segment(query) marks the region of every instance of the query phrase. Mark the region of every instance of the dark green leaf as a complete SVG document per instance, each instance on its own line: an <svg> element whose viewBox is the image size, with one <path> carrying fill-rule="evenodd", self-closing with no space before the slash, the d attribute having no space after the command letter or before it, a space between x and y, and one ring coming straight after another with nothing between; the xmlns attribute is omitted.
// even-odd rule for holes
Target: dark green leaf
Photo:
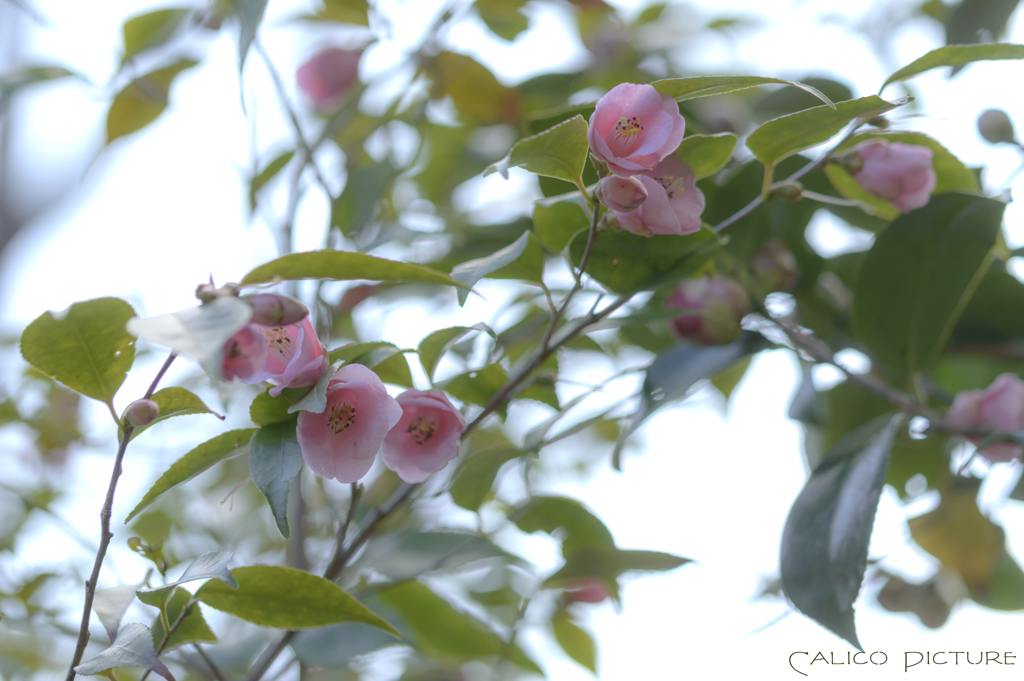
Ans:
<svg viewBox="0 0 1024 681"><path fill-rule="evenodd" d="M142 52L167 43L182 26L192 13L191 9L164 9L134 16L125 21L122 28L124 47L123 63Z"/></svg>
<svg viewBox="0 0 1024 681"><path fill-rule="evenodd" d="M256 428L227 431L197 446L177 461L164 473L157 480L139 503L125 519L125 523L130 521L169 489L189 480L208 469L220 461L239 452L242 448L246 447L257 430Z"/></svg>
<svg viewBox="0 0 1024 681"><path fill-rule="evenodd" d="M610 546L595 546L583 548L566 557L565 565L547 580L546 585L553 586L567 586L587 577L613 579L628 571L665 571L674 569L692 561L689 559L662 552L636 550L623 550Z"/></svg>
<svg viewBox="0 0 1024 681"><path fill-rule="evenodd" d="M360 622L377 627L397 636L398 632L390 625L332 582L304 571L283 567L259 565L233 569L232 573L240 587L234 590L218 581L209 581L196 592L196 598L209 606L258 625L291 630L305 629L345 622Z"/></svg>
<svg viewBox="0 0 1024 681"><path fill-rule="evenodd" d="M282 153L277 156L266 165L250 182L249 195L249 203L250 211L254 211L257 204L257 195L261 189L284 169L295 155L295 150L290 150Z"/></svg>
<svg viewBox="0 0 1024 681"><path fill-rule="evenodd" d="M692 168L697 180L713 175L727 164L737 143L737 137L731 133L721 133L712 135L693 135L684 138L677 151L677 157Z"/></svg>
<svg viewBox="0 0 1024 681"><path fill-rule="evenodd" d="M872 349L879 360L899 376L906 377L935 365L955 325L991 261L991 253L999 233L1005 204L997 200L952 193L934 197L925 207L898 218L877 236L872 247L863 257L853 286L854 300L851 320L858 337Z"/></svg>
<svg viewBox="0 0 1024 681"><path fill-rule="evenodd" d="M565 610L558 610L552 619L551 624L555 638L562 649L570 658L596 675L597 671L596 646L590 634L576 625Z"/></svg>
<svg viewBox="0 0 1024 681"><path fill-rule="evenodd" d="M132 435L133 439L146 430L160 422L173 417L197 414L215 414L195 395L182 387L168 387L160 390L153 394L150 399L158 404L160 408L159 416L152 422L144 426L135 426Z"/></svg>
<svg viewBox="0 0 1024 681"><path fill-rule="evenodd" d="M670 95L678 101L684 101L690 99L715 95L726 94L762 85L773 84L784 84L800 88L815 96L829 106L833 106L831 101L816 89L806 84L773 78L750 76L701 76L658 80L651 83L659 93Z"/></svg>
<svg viewBox="0 0 1024 681"><path fill-rule="evenodd" d="M539 202L535 204L533 216L534 230L542 244L555 253L561 253L566 246L573 240L574 235L589 229L589 220L579 205L571 202L558 202L547 206Z"/></svg>
<svg viewBox="0 0 1024 681"><path fill-rule="evenodd" d="M746 140L746 145L763 164L770 166L791 155L826 142L851 122L858 119L866 120L894 109L911 101L906 97L891 103L876 96L869 96L836 104L834 108L823 106L816 107L770 120L751 133Z"/></svg>
<svg viewBox="0 0 1024 681"><path fill-rule="evenodd" d="M421 281L440 284L461 285L446 274L421 265L393 261L364 254L344 251L321 250L286 255L264 264L249 272L242 280L241 284L253 284L284 280L319 279L340 280Z"/></svg>
<svg viewBox="0 0 1024 681"><path fill-rule="evenodd" d="M296 437L296 428L291 422L285 422L263 427L253 436L249 448L249 467L253 482L268 500L279 529L284 537L289 537L287 514L288 499L293 480L305 464Z"/></svg>
<svg viewBox="0 0 1024 681"><path fill-rule="evenodd" d="M106 122L107 145L119 138L137 131L154 121L161 115L168 105L171 85L179 73L197 65L196 61L183 59L171 66L154 71L135 79L116 95L108 111Z"/></svg>
<svg viewBox="0 0 1024 681"><path fill-rule="evenodd" d="M234 4L237 10L239 21L239 34L238 51L239 73L242 72L249 50L256 37L258 29L264 15L268 0L235 0Z"/></svg>
<svg viewBox="0 0 1024 681"><path fill-rule="evenodd" d="M589 144L587 140L587 124L583 117L577 115L544 131L523 139L514 144L505 158L484 170L484 177L498 171L506 178L510 167L522 167L529 172L570 182L578 186L582 186L582 175L589 150Z"/></svg>
<svg viewBox="0 0 1024 681"><path fill-rule="evenodd" d="M496 337L493 330L485 324L479 323L471 327L464 327L460 326L441 329L430 334L421 341L418 347L419 358L426 374L432 381L435 368L440 360L452 346L469 333L473 331L484 331L493 338Z"/></svg>
<svg viewBox="0 0 1024 681"><path fill-rule="evenodd" d="M1024 45L994 43L973 45L949 45L935 49L894 73L883 84L880 92L890 83L908 79L931 69L946 66L959 66L977 61L998 60L1015 60L1024 59Z"/></svg>
<svg viewBox="0 0 1024 681"><path fill-rule="evenodd" d="M562 543L562 554L567 559L580 550L587 548L614 548L614 541L610 532L603 522L577 501L565 497L545 496L531 499L510 512L508 516L523 532L529 533L543 531L549 534L554 533L558 528L562 528L566 535Z"/></svg>
<svg viewBox="0 0 1024 681"><path fill-rule="evenodd" d="M112 406L113 399L134 361L134 340L125 329L126 321L135 315L129 303L117 298L99 298L74 304L61 313L46 312L31 323L22 334L20 348L23 357L37 369L74 390Z"/></svg>
<svg viewBox="0 0 1024 681"><path fill-rule="evenodd" d="M477 511L489 494L499 471L506 462L523 455L523 451L513 448L499 447L480 452L469 456L457 472L448 490L457 506L473 511Z"/></svg>
<svg viewBox="0 0 1024 681"><path fill-rule="evenodd" d="M903 422L903 416L883 417L857 430L831 450L822 464L814 471L790 510L783 533L780 562L783 587L788 598L799 610L860 649L855 627L853 605L858 595L866 566L868 543L893 441Z"/></svg>

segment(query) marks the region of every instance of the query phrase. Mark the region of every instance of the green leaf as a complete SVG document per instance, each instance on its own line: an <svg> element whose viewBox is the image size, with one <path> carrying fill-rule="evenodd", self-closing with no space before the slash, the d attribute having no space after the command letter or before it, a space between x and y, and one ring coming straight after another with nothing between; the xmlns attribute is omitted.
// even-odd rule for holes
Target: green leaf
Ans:
<svg viewBox="0 0 1024 681"><path fill-rule="evenodd" d="M479 279L509 267L521 260L519 269L532 281L539 281L543 264L543 257L540 251L539 243L532 241L533 249L527 250L531 243L531 232L525 231L515 242L486 257L461 263L453 268L451 274L453 279L465 285L457 291L460 305L464 305L471 289Z"/></svg>
<svg viewBox="0 0 1024 681"><path fill-rule="evenodd" d="M462 402L485 407L490 400L508 381L508 375L504 368L495 363L478 370L474 370L457 375L440 385L448 393ZM497 412L504 418L507 408L507 403L498 408Z"/></svg>
<svg viewBox="0 0 1024 681"><path fill-rule="evenodd" d="M528 19L521 11L527 0L478 0L473 4L481 18L490 30L505 40L510 42L515 40L517 36L528 28Z"/></svg>
<svg viewBox="0 0 1024 681"><path fill-rule="evenodd" d="M565 565L545 582L545 586L566 586L585 578L594 578L613 579L628 571L668 571L689 563L690 559L655 551L631 550L622 550L612 546L596 546L583 548L567 556Z"/></svg>
<svg viewBox="0 0 1024 681"><path fill-rule="evenodd" d="M1005 32L1008 21L1018 6L1020 0L963 0L952 6L943 4L940 0L934 0L938 7L925 3L920 9L942 23L945 29L945 44L950 45L985 43L1000 39ZM951 70L950 77L954 75L963 67L955 67Z"/></svg>
<svg viewBox="0 0 1024 681"><path fill-rule="evenodd" d="M339 624L298 632L289 643L299 660L304 663L327 669L337 669L345 666L355 658L399 643L394 637L374 627L355 622L346 622Z"/></svg>
<svg viewBox="0 0 1024 681"><path fill-rule="evenodd" d="M108 145L116 139L138 131L157 119L168 106L171 85L178 74L197 65L196 61L183 59L170 66L154 71L135 79L116 95L108 111L106 122L107 140Z"/></svg>
<svg viewBox="0 0 1024 681"><path fill-rule="evenodd" d="M416 647L430 656L447 660L472 660L486 658L501 654L506 648L510 648L508 659L522 669L542 674L540 668L515 645L507 646L491 629L468 613L461 612L420 582L406 581L379 591L376 598L400 615L409 629Z"/></svg>
<svg viewBox="0 0 1024 681"><path fill-rule="evenodd" d="M366 342L357 342L348 344L335 349L328 353L329 360L332 364L340 361L348 363L358 360L381 348L398 348L394 344L386 341L370 341Z"/></svg>
<svg viewBox="0 0 1024 681"><path fill-rule="evenodd" d="M894 438L902 425L902 414L892 417L884 416L857 430L833 448L819 467L815 469L791 508L783 532L780 560L782 584L789 601L802 612L860 649L855 627L853 605L859 593L867 561L868 544Z"/></svg>
<svg viewBox="0 0 1024 681"><path fill-rule="evenodd" d="M74 77L84 81L81 75L72 72L62 66L32 66L23 68L17 71L0 75L0 112L4 111L12 97L21 90L32 85L68 77Z"/></svg>
<svg viewBox="0 0 1024 681"><path fill-rule="evenodd" d="M570 182L578 186L582 186L582 176L589 149L587 138L587 125L582 116L577 115L544 131L523 139L513 145L506 157L486 169L483 173L484 177L499 171L504 177L508 178L508 169L512 167L522 167L529 172Z"/></svg>
<svg viewBox="0 0 1024 681"><path fill-rule="evenodd" d="M286 388L276 397L270 395L269 390L256 396L250 406L250 419L259 426L266 426L276 423L288 421L294 421L296 417L292 408L294 404L311 391L307 388Z"/></svg>
<svg viewBox="0 0 1024 681"><path fill-rule="evenodd" d="M139 594L140 600L149 605L160 608L161 614L156 616L151 626L154 648L159 648L165 637L164 616L169 626L173 626L183 609L192 599L192 594L183 588L175 587L169 598L163 592L155 592L148 594ZM174 631L163 650L167 651L186 643L203 642L215 643L218 639L209 627L203 616L198 603L193 603L189 612Z"/></svg>
<svg viewBox="0 0 1024 681"><path fill-rule="evenodd" d="M162 474L123 522L128 523L161 495L170 489L197 476L222 460L240 452L242 448L246 447L257 430L256 428L227 431L197 446L186 454Z"/></svg>
<svg viewBox="0 0 1024 681"><path fill-rule="evenodd" d="M566 610L558 610L550 622L556 640L562 649L570 658L596 675L597 669L596 646L590 634L576 625Z"/></svg>
<svg viewBox="0 0 1024 681"><path fill-rule="evenodd" d="M558 202L547 206L539 202L534 205L533 217L535 233L543 245L555 253L561 253L578 233L589 230L589 220L579 205L571 202Z"/></svg>
<svg viewBox="0 0 1024 681"><path fill-rule="evenodd" d="M956 323L991 262L991 253L999 234L1005 204L997 200L952 193L933 197L926 206L898 218L877 235L873 247L862 257L853 286L854 299L851 321L858 338L869 346L879 360L900 377L906 377L935 365Z"/></svg>
<svg viewBox="0 0 1024 681"><path fill-rule="evenodd" d="M293 423L285 422L263 427L252 438L249 449L249 467L253 482L268 500L279 529L283 536L287 538L289 534L287 515L288 499L293 480L305 463L296 436L296 429Z"/></svg>
<svg viewBox="0 0 1024 681"><path fill-rule="evenodd" d="M96 656L74 668L78 675L95 675L110 669L125 667L140 667L146 669L152 669L169 681L173 681L174 678L164 664L158 660L155 654L150 630L144 625L137 623L128 623L119 632L117 638L111 646Z"/></svg>
<svg viewBox="0 0 1024 681"><path fill-rule="evenodd" d="M684 101L689 99L730 93L762 85L773 84L785 84L805 90L819 99L829 106L834 108L833 104L826 96L816 89L803 83L772 78L749 76L704 76L657 80L651 84L660 93L670 95L678 101Z"/></svg>
<svg viewBox="0 0 1024 681"><path fill-rule="evenodd" d="M153 394L150 399L158 404L160 408L159 416L152 422L144 426L138 426L134 428L131 439L135 438L141 433L160 422L173 417L196 414L216 414L211 410L193 393L181 387L168 387L160 390Z"/></svg>
<svg viewBox="0 0 1024 681"><path fill-rule="evenodd" d="M156 604L142 597L158 593L167 596L170 588L193 581L212 578L220 580L232 588L239 587L227 567L233 554L226 551L211 551L201 555L191 562L179 579L154 589L137 589L140 599L147 603Z"/></svg>
<svg viewBox="0 0 1024 681"><path fill-rule="evenodd" d="M699 232L688 235L658 235L643 237L622 231L604 230L595 239L587 266L587 273L609 289L620 294L658 287L693 275L708 262L714 253L722 244L721 239L709 229L702 228ZM588 233L578 233L569 246L573 262L578 267L586 245Z"/></svg>
<svg viewBox="0 0 1024 681"><path fill-rule="evenodd" d="M711 384L722 393L727 401L730 397L732 392L742 379L747 371L751 360L751 355L742 358L727 368L719 371L710 377Z"/></svg>
<svg viewBox="0 0 1024 681"><path fill-rule="evenodd" d="M388 159L361 167L350 167L345 187L339 197L332 202L331 211L331 227L336 228L344 235L351 236L358 235L372 219L379 203L401 171L393 166Z"/></svg>
<svg viewBox="0 0 1024 681"><path fill-rule="evenodd" d="M1009 554L1004 551L992 570L985 590L968 585L973 599L980 604L992 609L1002 611L1017 611L1024 610L1024 572L1016 561Z"/></svg>
<svg viewBox="0 0 1024 681"><path fill-rule="evenodd" d="M255 211L257 203L257 195L261 189L284 169L295 155L295 150L291 150L281 153L272 160L251 180L249 190L249 204L250 212Z"/></svg>
<svg viewBox="0 0 1024 681"><path fill-rule="evenodd" d="M865 120L892 110L911 101L906 97L891 103L876 96L869 96L836 104L834 108L820 106L773 119L763 124L748 136L745 144L763 164L770 166L791 155L826 142L851 122L858 119Z"/></svg>
<svg viewBox="0 0 1024 681"><path fill-rule="evenodd" d="M125 21L122 28L124 47L124 54L121 63L125 63L138 54L146 50L166 44L182 26L192 13L192 9L164 9L134 16Z"/></svg>
<svg viewBox="0 0 1024 681"><path fill-rule="evenodd" d="M325 20L364 26L369 26L368 12L369 6L367 0L324 0L324 7L318 16Z"/></svg>
<svg viewBox="0 0 1024 681"><path fill-rule="evenodd" d="M614 540L606 525L579 502L570 498L551 496L539 496L527 501L508 514L508 518L522 531L528 533L543 531L549 534L554 533L559 527L566 533L562 543L562 556L567 559L576 552L588 548L614 548Z"/></svg>
<svg viewBox="0 0 1024 681"><path fill-rule="evenodd" d="M484 331L493 338L496 338L494 331L487 325L482 322L470 327L459 326L442 329L434 332L425 337L418 346L418 352L421 364L429 379L433 380L433 375L437 364L453 345L472 331Z"/></svg>
<svg viewBox="0 0 1024 681"><path fill-rule="evenodd" d="M389 260L364 254L344 251L320 250L286 255L259 266L244 276L241 284L254 284L285 280L318 279L339 280L420 281L458 286L463 285L442 272L420 265Z"/></svg>
<svg viewBox="0 0 1024 681"><path fill-rule="evenodd" d="M506 463L524 454L520 449L500 447L472 454L468 457L455 475L449 490L455 504L468 510L477 511L489 494L499 471Z"/></svg>
<svg viewBox="0 0 1024 681"><path fill-rule="evenodd" d="M382 382L401 386L407 388L413 388L414 385L409 365L404 353L396 351L383 359L373 364L369 365L378 376Z"/></svg>
<svg viewBox="0 0 1024 681"><path fill-rule="evenodd" d="M125 322L136 314L129 304L119 298L99 298L74 304L61 313L46 312L31 323L21 335L20 349L23 357L38 370L82 394L112 406L114 397L133 363L135 350L135 340L125 331Z"/></svg>
<svg viewBox="0 0 1024 681"><path fill-rule="evenodd" d="M426 532L407 531L380 534L369 540L364 551L353 566L355 572L369 568L395 582L404 581L432 571L451 571L477 561L498 558L509 560L513 557L498 547L489 538L463 532L449 531L432 531Z"/></svg>
<svg viewBox="0 0 1024 681"><path fill-rule="evenodd" d="M239 72L241 74L250 48L255 38L269 0L234 0L233 4L236 9L239 20L239 35L238 50Z"/></svg>
<svg viewBox="0 0 1024 681"><path fill-rule="evenodd" d="M466 55L450 52L441 52L435 56L420 61L431 83L430 98L437 100L449 95L457 111L459 121L468 126L485 126L518 122L520 105L516 90L503 85L488 68Z"/></svg>
<svg viewBox="0 0 1024 681"><path fill-rule="evenodd" d="M1015 60L1024 59L1024 45L997 43L972 45L949 45L935 49L892 74L882 85L880 92L891 83L908 79L931 69L946 66L959 66L978 61L999 60Z"/></svg>
<svg viewBox="0 0 1024 681"><path fill-rule="evenodd" d="M352 621L371 625L398 636L397 630L329 580L292 568L259 565L233 569L232 573L240 586L236 591L219 581L209 581L196 592L196 598L213 608L258 625L290 630L305 629Z"/></svg>
<svg viewBox="0 0 1024 681"><path fill-rule="evenodd" d="M677 151L677 157L692 168L698 180L715 174L728 163L739 139L733 133L720 133L712 135L691 135L684 138Z"/></svg>

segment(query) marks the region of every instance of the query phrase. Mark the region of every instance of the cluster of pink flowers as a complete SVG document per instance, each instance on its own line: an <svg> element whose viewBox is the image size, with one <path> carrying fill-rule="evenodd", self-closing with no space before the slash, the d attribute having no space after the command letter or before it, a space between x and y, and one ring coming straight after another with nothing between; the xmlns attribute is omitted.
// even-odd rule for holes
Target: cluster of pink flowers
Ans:
<svg viewBox="0 0 1024 681"><path fill-rule="evenodd" d="M382 450L384 464L407 482L420 482L441 469L457 455L460 437L466 426L462 415L441 391L407 390L395 399L388 394L380 378L369 368L355 363L340 368L329 381L326 392L326 407L322 413L302 410L298 415L297 438L305 463L319 476L349 483L359 480L370 470L378 450ZM222 378L249 384L270 382L270 394L277 396L286 388L301 388L314 386L329 366L328 352L320 341L303 307L302 319L283 325L253 322L236 333L223 347Z"/></svg>

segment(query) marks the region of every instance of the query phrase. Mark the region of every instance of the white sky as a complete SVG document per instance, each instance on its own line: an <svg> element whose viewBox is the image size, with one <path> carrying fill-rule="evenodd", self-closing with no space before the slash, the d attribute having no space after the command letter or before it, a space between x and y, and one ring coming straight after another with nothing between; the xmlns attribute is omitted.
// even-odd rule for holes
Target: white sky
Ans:
<svg viewBox="0 0 1024 681"><path fill-rule="evenodd" d="M603 466L592 479L563 481L557 490L585 501L607 523L621 547L671 551L699 562L668 574L626 580L621 614L608 605L590 606L590 623L600 642L601 679L720 678L752 673L763 679L799 678L785 662L792 651L824 652L845 659L846 644L797 613L760 633L746 635L787 610L780 601L749 602L763 577L777 572L779 539L788 508L804 483L800 428L784 416L796 379L793 358L783 351L759 355L724 416L720 401L709 390L654 417L637 438L644 450L627 458L624 475ZM75 301L111 294L128 298L142 314L159 314L194 304L194 286L212 273L219 282L238 279L255 264L276 256L275 244L264 223L245 224L243 175L250 162L248 128L240 112L232 32L212 42L205 65L182 76L173 92L171 115L101 154L71 198L45 213L16 239L0 264L0 332L15 333L46 309L60 310ZM730 39L708 36L692 43L683 56L697 72L739 72L797 78L808 74L837 76L859 95L871 94L888 73L842 19L822 27L823 15L860 16L873 3L812 0L791 3L730 0L686 9L704 18L740 12L758 15L761 26ZM993 105L1005 108L1016 121L1024 121L1024 101L1019 97L1020 63L1004 62L971 66L953 81L936 71L914 80L924 117L907 119L906 126L931 133L969 164L988 164L987 188L999 186L1020 160L1012 150L987 147L973 129L978 112ZM865 649L886 651L887 665L835 669L817 663L810 671L819 678L890 678L903 674L903 651L1010 650L1024 666L1020 614L998 614L968 603L958 607L946 628L934 633L921 628L913 616L882 612L866 589L858 605L858 629ZM14 109L21 127L18 146L32 161L12 183L28 185L59 174L66 161L100 149L106 100L102 94L56 83ZM116 63L120 23L126 15L165 4L148 2L67 3L50 0L36 4L51 23L27 49L40 60L72 64L95 83L106 82ZM460 26L448 38L512 82L583 59L582 47L565 37L563 14L532 5L532 27L510 47L490 39L479 25ZM932 560L906 546L905 509L888 492L883 498L870 551L923 576ZM375 321L383 337L410 348L432 329L491 318L478 298L462 310L451 304L443 316L409 309L402 317ZM258 136L263 162L289 141L260 59L252 53L246 75L247 100L260 99ZM115 518L123 517L159 472L184 451L171 440L154 444L151 469L129 460L115 507ZM289 14L289 4L275 1L263 40L287 80L310 49L296 31L275 26L274 18ZM96 488L66 508L68 517L85 517L82 532L92 538L98 490L108 477L109 453L83 456L73 476ZM918 20L895 35L896 68L942 43L940 28ZM318 247L327 211L326 200L313 194L300 206L298 249ZM590 678L589 674L532 635L524 639L558 681ZM1024 561L1024 508L1012 504L989 510L1007 528L1011 552ZM492 177L473 181L481 207L514 191L528 199L529 186ZM832 253L857 241L824 217L811 228L817 246ZM395 63L396 45L376 47L366 61L367 75ZM412 45L427 20L396 25L395 44ZM1012 484L1013 471L1003 466L993 475L984 495L991 498ZM1024 243L1019 207L1011 204L1006 217L1012 246ZM952 665L913 668L908 674L937 679L965 673ZM988 668L974 673L985 679L1019 678L1019 668ZM101 415L90 429L95 439L110 444L112 436ZM42 539L23 548L22 561L48 555ZM424 14L438 2L381 3ZM1017 15L1006 40L1024 43L1024 28ZM152 372L144 369L121 392L132 395ZM617 2L630 15L644 4ZM500 298L497 288L484 287L485 294ZM39 537L60 537L41 527Z"/></svg>

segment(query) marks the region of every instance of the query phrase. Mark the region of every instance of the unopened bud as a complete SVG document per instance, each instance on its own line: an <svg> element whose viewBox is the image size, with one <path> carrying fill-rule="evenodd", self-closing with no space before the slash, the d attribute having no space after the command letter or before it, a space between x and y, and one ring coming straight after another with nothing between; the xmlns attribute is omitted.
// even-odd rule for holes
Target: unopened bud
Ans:
<svg viewBox="0 0 1024 681"><path fill-rule="evenodd" d="M155 401L148 399L142 399L134 402L129 405L126 411L126 418L129 424L136 427L146 426L152 423L160 415L160 407Z"/></svg>
<svg viewBox="0 0 1024 681"><path fill-rule="evenodd" d="M683 280L665 303L666 307L688 309L692 312L670 320L670 326L682 339L701 345L722 344L734 340L741 330L740 321L751 309L750 299L743 287L733 279L716 275Z"/></svg>
<svg viewBox="0 0 1024 681"><path fill-rule="evenodd" d="M620 212L628 212L634 210L644 203L648 196L648 192L641 181L635 177L622 178L615 175L610 175L600 180L598 184L598 192L599 200L610 209Z"/></svg>
<svg viewBox="0 0 1024 681"><path fill-rule="evenodd" d="M236 283L230 282L218 288L213 282L211 277L210 283L200 284L196 290L196 297L204 303L208 303L217 298L226 297L238 296L240 291L240 286Z"/></svg>
<svg viewBox="0 0 1024 681"><path fill-rule="evenodd" d="M781 241L773 240L762 245L749 262L750 269L755 278L764 288L766 292L781 291L788 291L795 286L799 273L798 264L792 252Z"/></svg>
<svg viewBox="0 0 1024 681"><path fill-rule="evenodd" d="M302 302L288 296L272 293L262 293L241 297L244 301L250 304L253 310L252 323L270 327L286 326L299 323L309 314L308 309Z"/></svg>
<svg viewBox="0 0 1024 681"><path fill-rule="evenodd" d="M992 144L1015 142L1015 133L1013 123L1007 114L1002 109L988 109L981 114L977 120L977 127L980 135L988 142Z"/></svg>
<svg viewBox="0 0 1024 681"><path fill-rule="evenodd" d="M839 156L833 157L833 161L841 166L852 175L855 175L863 169L863 160L855 150Z"/></svg>
<svg viewBox="0 0 1024 681"><path fill-rule="evenodd" d="M793 202L801 200L803 196L803 188L801 184L797 182L786 182L772 191L773 195L783 200Z"/></svg>
<svg viewBox="0 0 1024 681"><path fill-rule="evenodd" d="M889 127L890 123L888 119L885 116L880 115L870 118L866 124L877 128L886 129Z"/></svg>

